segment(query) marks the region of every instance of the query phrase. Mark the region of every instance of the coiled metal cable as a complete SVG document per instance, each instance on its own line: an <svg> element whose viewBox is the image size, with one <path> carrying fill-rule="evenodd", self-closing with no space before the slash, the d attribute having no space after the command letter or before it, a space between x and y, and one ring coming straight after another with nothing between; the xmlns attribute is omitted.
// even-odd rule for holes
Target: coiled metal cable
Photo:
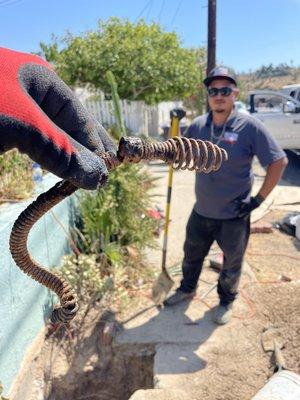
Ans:
<svg viewBox="0 0 300 400"><path fill-rule="evenodd" d="M119 159L124 159L125 162L138 162L142 160L151 160L160 159L171 165L176 170L194 170L200 172L208 173L212 171L217 171L220 167L223 161L227 160L227 154L225 150L208 141L197 140L192 138L179 137L175 137L163 142L148 142L144 141L139 138L132 138L122 138L120 142L119 155Z"/></svg>
<svg viewBox="0 0 300 400"><path fill-rule="evenodd" d="M13 258L21 270L35 280L56 293L60 301L60 306L54 309L51 316L51 323L66 323L74 318L78 309L77 299L74 291L64 279L45 269L32 259L27 248L27 241L30 229L48 210L79 189L68 181L61 181L46 192L42 194L23 211L14 223L10 238L10 250ZM147 142L133 136L120 139L117 155L108 152L101 155L108 169L112 170L122 163L137 163L143 160L163 160L177 170L193 170L206 173L218 170L224 160L227 160L227 154L225 150L207 141L175 137L164 142Z"/></svg>

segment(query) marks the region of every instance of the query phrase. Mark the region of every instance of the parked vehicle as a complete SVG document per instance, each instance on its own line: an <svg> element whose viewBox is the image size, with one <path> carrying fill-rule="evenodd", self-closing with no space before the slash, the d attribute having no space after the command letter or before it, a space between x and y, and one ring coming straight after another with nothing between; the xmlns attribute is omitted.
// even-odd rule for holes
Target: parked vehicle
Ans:
<svg viewBox="0 0 300 400"><path fill-rule="evenodd" d="M287 85L282 87L281 92L294 98L295 100L300 101L300 84L294 84L290 85Z"/></svg>
<svg viewBox="0 0 300 400"><path fill-rule="evenodd" d="M297 100L298 92L300 95L300 85L297 90L291 88L291 91L295 90L293 94L297 97L293 97L281 91L261 90L251 91L249 94L249 112L262 121L266 125L270 132L284 149L295 150L300 153L300 101Z"/></svg>
<svg viewBox="0 0 300 400"><path fill-rule="evenodd" d="M235 101L235 107L237 110L237 111L245 114L249 114L249 111L248 111L245 103L241 101Z"/></svg>

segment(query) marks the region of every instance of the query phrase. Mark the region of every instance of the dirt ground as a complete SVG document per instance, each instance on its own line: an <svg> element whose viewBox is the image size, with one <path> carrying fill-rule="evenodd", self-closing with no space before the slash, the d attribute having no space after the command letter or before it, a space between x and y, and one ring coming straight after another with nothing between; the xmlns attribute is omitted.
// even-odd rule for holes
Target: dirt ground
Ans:
<svg viewBox="0 0 300 400"><path fill-rule="evenodd" d="M219 341L206 350L205 354L209 353L206 368L202 371L202 377L197 379L197 384L201 390L198 400L242 400L250 400L274 373L275 367L274 356L272 352L264 352L261 342L263 332L270 327L277 328L283 340L284 345L282 352L287 368L292 371L300 374L300 326L299 321L300 297L300 284L289 282L280 284L265 284L255 283L243 289L243 295L248 302L243 315L234 314L234 318L241 320L238 329L236 327L224 333L222 345Z"/></svg>
<svg viewBox="0 0 300 400"><path fill-rule="evenodd" d="M224 335L224 345L212 349L207 367L210 371L208 375L204 370L202 390L206 387L205 392L200 399L209 400L230 400L251 399L273 374L275 365L274 355L270 352L264 353L260 340L265 329L272 327L277 329L283 341L282 353L287 369L300 374L300 258L299 249L300 241L275 229L270 234L251 234L246 259L258 281L241 286L240 294L246 307L245 314L233 317L243 320L240 328ZM287 213L282 211L272 211L261 220L261 222L273 222L281 219ZM207 385L208 376L213 385ZM285 276L289 281L285 280Z"/></svg>
<svg viewBox="0 0 300 400"><path fill-rule="evenodd" d="M274 229L271 234L251 234L246 256L246 259L255 273L258 280L277 280L280 275L284 275L294 280L300 280L300 241L296 238L280 232L278 229ZM281 220L287 213L286 211L276 211L274 210L265 216L260 222L268 222L270 223Z"/></svg>

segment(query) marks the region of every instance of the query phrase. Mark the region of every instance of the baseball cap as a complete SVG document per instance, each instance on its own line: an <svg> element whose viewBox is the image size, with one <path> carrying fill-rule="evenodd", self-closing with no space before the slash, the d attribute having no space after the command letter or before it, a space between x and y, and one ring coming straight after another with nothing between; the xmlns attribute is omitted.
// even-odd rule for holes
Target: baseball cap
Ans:
<svg viewBox="0 0 300 400"><path fill-rule="evenodd" d="M209 73L207 77L203 80L204 85L208 87L213 80L220 78L218 79L224 78L222 79L227 79L236 85L237 85L237 80L234 74L226 67L222 66L218 66L218 67L213 68Z"/></svg>

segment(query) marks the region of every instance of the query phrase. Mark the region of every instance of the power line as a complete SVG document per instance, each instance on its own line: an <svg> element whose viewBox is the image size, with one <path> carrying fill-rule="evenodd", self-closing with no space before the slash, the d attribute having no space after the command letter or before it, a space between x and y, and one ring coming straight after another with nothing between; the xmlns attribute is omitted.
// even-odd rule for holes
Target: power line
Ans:
<svg viewBox="0 0 300 400"><path fill-rule="evenodd" d="M160 23L160 19L164 9L165 4L165 0L162 0L162 4L158 15L158 23Z"/></svg>
<svg viewBox="0 0 300 400"><path fill-rule="evenodd" d="M1 0L0 3L0 8L3 7L11 5L14 5L19 3L23 1L24 0Z"/></svg>
<svg viewBox="0 0 300 400"><path fill-rule="evenodd" d="M136 23L137 21L140 17L141 17L145 10L149 7L150 3L152 3L153 0L149 0L143 8L137 17L135 21Z"/></svg>
<svg viewBox="0 0 300 400"><path fill-rule="evenodd" d="M171 23L171 29L173 25L179 11L180 7L182 3L182 0L180 0L178 3L177 7L173 16Z"/></svg>
<svg viewBox="0 0 300 400"><path fill-rule="evenodd" d="M151 0L151 2L146 16L146 20L148 20L150 16L151 10L152 10L153 0Z"/></svg>

